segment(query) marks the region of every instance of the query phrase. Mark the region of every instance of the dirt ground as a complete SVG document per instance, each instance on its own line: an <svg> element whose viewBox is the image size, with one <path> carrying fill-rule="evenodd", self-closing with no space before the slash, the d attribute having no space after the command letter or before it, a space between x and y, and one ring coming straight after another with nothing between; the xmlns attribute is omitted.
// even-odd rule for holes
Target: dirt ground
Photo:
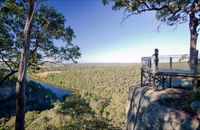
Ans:
<svg viewBox="0 0 200 130"><path fill-rule="evenodd" d="M50 71L46 72L38 73L34 74L34 75L42 78L47 76L48 74L57 73L61 73L61 71Z"/></svg>

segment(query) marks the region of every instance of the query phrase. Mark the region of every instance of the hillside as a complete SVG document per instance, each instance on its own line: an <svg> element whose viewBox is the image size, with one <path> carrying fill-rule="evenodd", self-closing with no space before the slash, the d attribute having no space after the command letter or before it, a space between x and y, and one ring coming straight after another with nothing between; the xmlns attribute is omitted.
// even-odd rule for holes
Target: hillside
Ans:
<svg viewBox="0 0 200 130"><path fill-rule="evenodd" d="M140 65L117 65L111 66L84 64L86 65L72 65L66 67L46 68L35 74L30 75L32 78L62 87L68 89L74 90L80 94L82 98L86 100L99 118L107 121L110 125L121 128L124 128L125 122L125 107L127 99L129 88L132 84L133 85L139 84L140 70ZM63 71L59 73L53 73L49 74L45 77L41 77L35 76L39 73L48 71Z"/></svg>
<svg viewBox="0 0 200 130"><path fill-rule="evenodd" d="M130 103L138 105L147 105L146 98L151 99L150 104L159 102L162 104L156 110L156 112L147 109L148 113L144 114L145 117L140 117L140 113L137 121L140 122L140 118L145 118L145 120L148 125L148 117L159 116L155 113L160 111L162 113L163 107L168 110L166 107L173 107L172 110L177 109L181 111L189 111L191 114L191 109L190 105L193 100L199 100L199 91L192 91L190 92L184 91L186 97L182 96L174 97L172 95L181 94L182 90L176 91L170 96L161 96L166 91L161 91L153 94L153 92L149 87L148 92L149 95L144 95L138 90L135 97L131 97L131 91L138 88L130 88L130 86L135 86L139 84L140 80L140 65L113 65L115 66L93 65L89 65L72 65L60 67L45 67L38 71L29 70L28 76L34 79L58 86L65 89L71 90L74 93L64 98L63 102L56 100L50 90L45 89L41 86L32 82L28 82L27 93L27 102L26 125L26 129L35 129L39 130L48 129L110 129L122 129L126 127L126 122L128 123L132 121L129 113L127 118L125 111L125 107L130 113ZM13 116L15 108L15 97L10 98L13 100L8 99L6 95L13 95L8 93L9 87L5 87L5 96L0 96L5 98L1 101L5 104L12 104L9 107L2 104L0 105L1 109L12 111L12 114L5 116L2 112L0 122L0 129L10 129L14 127L14 123L15 117ZM163 100L156 100L160 97L163 97ZM140 99L144 104L138 104ZM15 85L10 82L9 86ZM10 102L5 103L5 100ZM139 125L134 126L139 128ZM149 108L155 109L150 106ZM159 122L154 122L155 124Z"/></svg>
<svg viewBox="0 0 200 130"><path fill-rule="evenodd" d="M139 65L116 65L112 66L92 65L72 65L65 67L48 67L36 72L29 71L29 77L51 84L54 84L60 87L74 91L72 96L67 97L64 102L56 102L52 104L53 106L51 109L42 111L31 111L26 113L26 129L36 128L40 129L52 127L50 128L80 128L80 125L83 129L94 128L106 128L111 129L113 128L120 129L125 127L125 108L128 96L129 86L138 84L140 75L139 72ZM12 129L14 123L14 117L10 118L1 118L1 125ZM88 126L83 126L80 124L86 124L87 122ZM55 71L60 73L47 73L50 72L55 72ZM44 74L38 77L42 73Z"/></svg>

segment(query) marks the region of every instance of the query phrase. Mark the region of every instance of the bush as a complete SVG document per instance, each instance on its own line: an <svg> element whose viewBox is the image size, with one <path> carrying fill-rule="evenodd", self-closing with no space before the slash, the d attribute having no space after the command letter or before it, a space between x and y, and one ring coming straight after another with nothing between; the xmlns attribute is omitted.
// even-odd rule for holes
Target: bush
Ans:
<svg viewBox="0 0 200 130"><path fill-rule="evenodd" d="M189 93L190 97L188 103L190 104L194 101L200 101L200 88L197 88L197 89L190 92Z"/></svg>

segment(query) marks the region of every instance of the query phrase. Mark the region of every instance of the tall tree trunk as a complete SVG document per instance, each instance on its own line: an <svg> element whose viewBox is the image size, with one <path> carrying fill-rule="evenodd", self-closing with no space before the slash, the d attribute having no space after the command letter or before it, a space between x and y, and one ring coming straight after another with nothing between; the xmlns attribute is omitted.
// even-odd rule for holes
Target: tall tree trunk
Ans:
<svg viewBox="0 0 200 130"><path fill-rule="evenodd" d="M190 64L190 68L192 69L194 68L195 54L196 47L198 35L197 30L198 23L198 19L195 17L195 13L194 12L190 14L189 17L190 23L189 21L190 36L190 56L189 60Z"/></svg>
<svg viewBox="0 0 200 130"><path fill-rule="evenodd" d="M25 116L25 101L26 103L25 90L26 79L27 67L29 58L30 46L30 32L31 34L30 27L31 21L33 13L34 7L34 0L28 0L28 14L27 16L25 25L24 30L24 40L21 55L19 69L18 75L18 79L16 85L16 117L15 126L15 130L24 130Z"/></svg>

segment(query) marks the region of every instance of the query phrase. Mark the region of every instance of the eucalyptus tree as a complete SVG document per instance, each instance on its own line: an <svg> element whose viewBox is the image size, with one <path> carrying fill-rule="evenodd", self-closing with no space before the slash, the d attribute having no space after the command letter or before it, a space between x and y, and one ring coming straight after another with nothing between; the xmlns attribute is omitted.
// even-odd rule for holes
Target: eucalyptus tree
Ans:
<svg viewBox="0 0 200 130"><path fill-rule="evenodd" d="M170 26L177 25L183 23L189 23L190 37L190 63L193 64L194 62L194 54L196 49L198 36L198 27L200 23L200 0L106 0L102 0L104 4L108 4L111 1L114 3L113 8L113 10L123 9L127 12L130 13L126 16L128 17L132 15L138 15L145 12L152 11L156 12L156 18L157 20Z"/></svg>
<svg viewBox="0 0 200 130"><path fill-rule="evenodd" d="M34 0L22 1L9 0L7 1L1 0L0 3L0 55L1 61L6 64L9 71L5 70L5 77L3 77L1 83L14 73L18 72L18 77L16 85L16 129L24 129L24 122L25 94L25 85L27 69L29 67L36 67L41 64L45 62L42 58L48 56L52 56L56 57L56 62L68 61L70 60L74 62L80 57L80 48L76 45L72 44L72 41L75 35L71 27L66 27L65 23L66 21L65 17L54 9L53 6L48 5L44 5L38 1L36 3ZM54 42L57 40L62 40L66 44L57 46ZM33 6L38 6L37 8Z"/></svg>
<svg viewBox="0 0 200 130"><path fill-rule="evenodd" d="M49 56L53 56L56 58L55 62L71 61L74 62L80 57L80 48L72 43L73 38L75 38L75 35L71 27L65 27L66 20L63 15L57 12L52 6L48 5L40 5L40 6L35 13L31 26L31 37L30 50L29 67L37 67L42 64L50 61L45 61L44 58ZM4 73L5 76L0 80L0 85L2 85L5 80L10 76L18 71L20 54L21 52L23 41L23 29L25 22L25 16L26 8L24 3L4 2L0 10L0 24L1 28L0 33L0 55L1 61L7 65L7 68ZM67 44L62 46L56 47L58 46L54 44L55 40L60 40L60 38L63 42L67 42Z"/></svg>

